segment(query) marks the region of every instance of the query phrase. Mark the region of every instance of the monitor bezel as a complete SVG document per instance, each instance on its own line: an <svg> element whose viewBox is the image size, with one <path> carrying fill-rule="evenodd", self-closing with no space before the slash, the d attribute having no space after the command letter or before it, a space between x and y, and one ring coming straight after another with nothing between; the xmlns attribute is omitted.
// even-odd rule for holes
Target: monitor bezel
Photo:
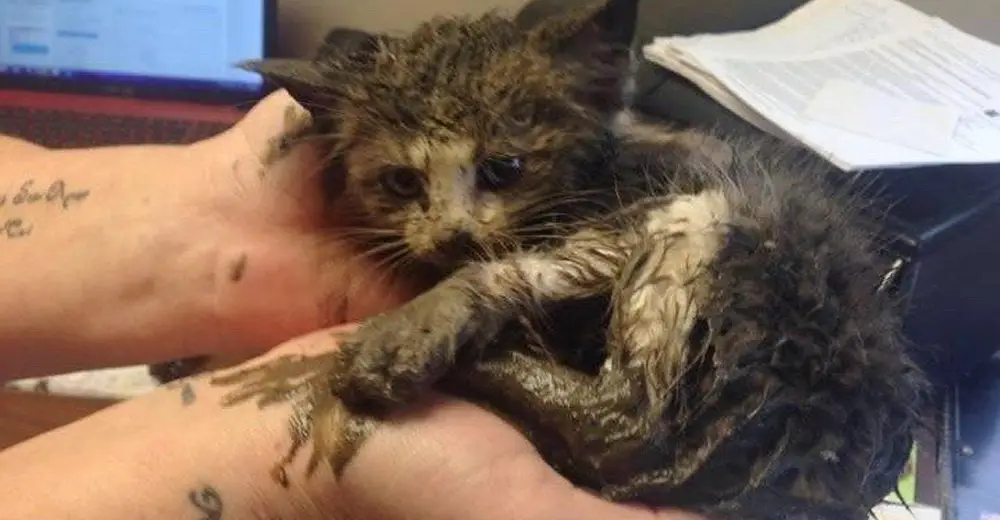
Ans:
<svg viewBox="0 0 1000 520"><path fill-rule="evenodd" d="M274 89L270 82L263 81L256 89L239 86L228 87L221 82L180 80L175 79L143 76L130 77L123 75L85 74L66 77L20 74L0 72L0 88L69 94L101 95L139 99L216 104L240 104L259 99ZM263 57L276 56L278 30L277 15L277 0L260 0L263 4L263 21L264 28Z"/></svg>

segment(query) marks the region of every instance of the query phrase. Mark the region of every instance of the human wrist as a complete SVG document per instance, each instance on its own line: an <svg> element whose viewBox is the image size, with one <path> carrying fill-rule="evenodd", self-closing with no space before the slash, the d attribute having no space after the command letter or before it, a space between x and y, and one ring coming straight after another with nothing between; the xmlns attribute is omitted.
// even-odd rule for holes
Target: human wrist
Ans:
<svg viewBox="0 0 1000 520"><path fill-rule="evenodd" d="M219 408L223 389L195 380L188 389L179 384L121 404L0 453L0 499L5 513L17 518L102 518L110 520L138 518L295 518L300 520L340 518L336 481L325 466L306 479L304 456L290 467L288 488L280 486L270 475L271 468L282 458L290 442L287 431L288 408L277 406L261 410L253 405ZM220 502L224 515L218 517L210 515L211 500Z"/></svg>
<svg viewBox="0 0 1000 520"><path fill-rule="evenodd" d="M116 149L52 151L0 162L0 192L8 195L8 203L0 207L0 221L20 220L29 234L16 238L2 237L4 249L0 255L0 281L6 289L0 293L0 349L8 362L0 369L0 379L88 368L93 364L104 365L127 364L155 354L155 350L182 348L184 330L201 327L211 320L213 244L191 238L192 231L208 221L195 207L183 207L184 196L171 188L171 178L200 168L197 158L190 147L129 147ZM14 198L29 181L29 192L44 192L57 183L74 196L51 203L14 204Z"/></svg>
<svg viewBox="0 0 1000 520"><path fill-rule="evenodd" d="M40 145L27 141L17 137L0 134L0 157L14 157L48 151L49 149Z"/></svg>

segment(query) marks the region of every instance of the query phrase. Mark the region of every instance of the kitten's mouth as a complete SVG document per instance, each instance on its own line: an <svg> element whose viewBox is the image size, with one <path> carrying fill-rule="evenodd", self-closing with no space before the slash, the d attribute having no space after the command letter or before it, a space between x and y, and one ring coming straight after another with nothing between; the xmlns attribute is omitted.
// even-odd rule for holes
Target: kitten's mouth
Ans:
<svg viewBox="0 0 1000 520"><path fill-rule="evenodd" d="M426 251L419 254L414 253L413 257L419 261L439 269L452 270L476 258L470 251L464 251L460 253L453 251L435 249L435 250Z"/></svg>
<svg viewBox="0 0 1000 520"><path fill-rule="evenodd" d="M473 261L479 261L499 255L501 251L498 245L479 241L469 237L459 237L440 244L435 248L419 252L413 252L413 257L419 261L426 263L440 269L451 270Z"/></svg>

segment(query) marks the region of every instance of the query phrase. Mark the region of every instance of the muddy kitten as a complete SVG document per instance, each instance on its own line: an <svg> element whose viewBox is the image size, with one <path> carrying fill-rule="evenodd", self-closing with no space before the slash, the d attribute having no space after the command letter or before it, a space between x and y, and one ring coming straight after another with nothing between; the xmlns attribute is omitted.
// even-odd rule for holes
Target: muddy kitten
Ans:
<svg viewBox="0 0 1000 520"><path fill-rule="evenodd" d="M340 28L331 30L311 60L270 60L250 66L277 81L313 114L314 123L300 139L322 139L331 143L325 188L346 225L342 232L389 269L403 269L422 279L438 279L469 259L491 257L560 235L560 224L608 206L610 179L598 162L605 160L609 118L621 108L624 79L618 65L628 60L628 48L593 48L591 57L577 52L592 35L588 30L562 34L553 26L551 36L539 30L529 43L519 25L492 14L477 20L441 20L422 26L405 39ZM207 359L198 358L153 365L150 372L163 383L185 376L205 366ZM621 26L633 14L609 11L600 14L604 26ZM464 42L461 47L440 46L441 41Z"/></svg>
<svg viewBox="0 0 1000 520"><path fill-rule="evenodd" d="M924 382L904 349L896 303L884 288L886 265L878 254L878 222L850 183L834 183L825 167L773 141L724 136L725 154L706 153L707 137L691 132L623 132L615 128L628 61L627 42L614 38L616 6L634 10L635 0L612 0L552 16L529 28L492 14L478 19L437 19L402 37L372 37L346 51L330 52L314 62L266 61L251 66L286 88L312 112L315 125L301 138L317 139L328 146L330 195L353 205L358 227L370 230L369 245L438 269L444 281L397 310L369 319L332 354L284 359L215 379L219 385L236 385L229 402L294 400L299 410L292 421L293 455L309 439L314 445L312 464L331 463L339 473L385 413L434 388L481 402L518 426L558 472L610 499L680 507L718 518L861 518L892 489L908 457Z"/></svg>
<svg viewBox="0 0 1000 520"><path fill-rule="evenodd" d="M578 55L579 42L591 37L586 30L563 39L538 33L539 43L527 44L520 26L494 14L475 21L441 20L423 26L404 39L339 28L330 31L311 61L271 60L250 66L277 81L310 111L315 123L302 134L288 140L320 138L331 143L325 191L335 201L343 233L387 269L406 270L411 276L435 281L472 258L487 258L546 241L565 232L561 225L616 204L609 189L611 180L599 163L605 160L609 119L621 109L624 80L617 65L629 60L628 48L592 49L609 55ZM149 372L162 383L192 374L208 365L208 358L193 358L152 365ZM604 25L622 26L619 11L601 13ZM461 48L441 47L440 41L465 41Z"/></svg>
<svg viewBox="0 0 1000 520"><path fill-rule="evenodd" d="M598 210L607 205L610 179L595 163L606 159L608 117L620 108L622 78L613 63L628 57L622 50L593 49L594 55L579 55L573 39L588 36L538 32L530 43L518 26L493 14L477 20L441 20L422 26L406 39L372 35L364 42L353 36L350 45L329 46L312 64L275 60L254 65L255 69L277 80L311 111L315 122L311 133L330 142L330 191L344 215L354 218L358 231L371 231L367 238L390 254L398 253L409 261L436 266L446 273L469 258L498 256L540 238L565 219L577 220L582 209ZM441 41L463 42L462 46L442 47Z"/></svg>

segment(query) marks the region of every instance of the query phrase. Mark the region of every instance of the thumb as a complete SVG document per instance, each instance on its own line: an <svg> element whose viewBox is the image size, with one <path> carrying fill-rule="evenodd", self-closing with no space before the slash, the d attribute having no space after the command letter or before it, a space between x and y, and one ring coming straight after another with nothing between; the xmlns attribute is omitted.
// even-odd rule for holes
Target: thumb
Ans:
<svg viewBox="0 0 1000 520"><path fill-rule="evenodd" d="M290 96L286 90L279 89L264 98L251 108L232 130L238 132L246 141L250 149L261 152L261 159L265 158L265 153L272 147L275 139L289 132L308 124L310 120L310 114Z"/></svg>

